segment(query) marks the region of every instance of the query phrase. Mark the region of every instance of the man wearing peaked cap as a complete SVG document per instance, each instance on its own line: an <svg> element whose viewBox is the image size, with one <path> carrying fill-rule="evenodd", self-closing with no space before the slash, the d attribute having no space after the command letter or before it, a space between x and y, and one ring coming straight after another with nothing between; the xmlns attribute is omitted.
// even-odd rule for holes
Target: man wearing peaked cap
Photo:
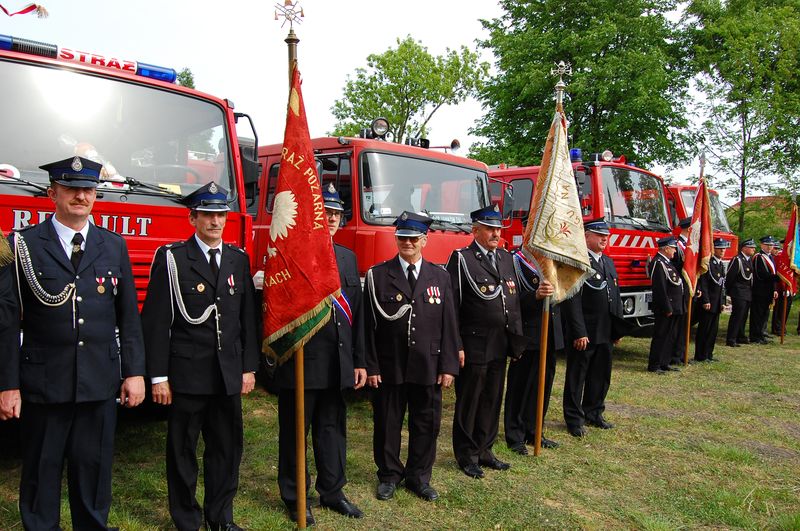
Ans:
<svg viewBox="0 0 800 531"><path fill-rule="evenodd" d="M672 262L680 277L683 284L683 301L684 313L677 330L676 340L670 361L671 365L678 365L682 364L685 356L687 324L686 320L689 316L687 310L690 303L690 294L688 284L683 276L683 271L685 256L686 245L688 241L692 217L684 217L679 221L680 233L675 239L677 245L675 254L672 258Z"/></svg>
<svg viewBox="0 0 800 531"><path fill-rule="evenodd" d="M51 178L47 194L55 205L55 213L44 222L27 227L9 236L17 264L9 265L14 285L14 320L8 333L11 339L0 344L0 419L20 416L23 453L19 508L24 529L59 529L63 460L68 462L67 471L72 524L74 529L106 529L112 495L112 463L118 398L123 407L134 407L144 399L145 360L132 271L125 242L121 236L88 222L95 200L101 166L80 156L41 166Z"/></svg>
<svg viewBox="0 0 800 531"><path fill-rule="evenodd" d="M676 345L678 330L685 310L683 293L685 288L681 278L680 271L674 266L672 259L677 250L677 239L671 235L657 240L658 252L649 264L648 273L651 279L653 299L652 305L655 321L648 362L647 370L661 375L670 370L678 371L680 369L669 365Z"/></svg>
<svg viewBox="0 0 800 531"><path fill-rule="evenodd" d="M366 383L364 329L364 317L361 285L355 254L350 250L334 242L334 252L342 291L338 298L332 298L332 318L304 345L304 382L305 432L310 430L317 474L315 487L319 494L321 506L348 517L362 518L363 512L345 496L343 490L346 483L346 424L347 410L343 391L348 388L359 389ZM278 389L279 447L278 482L281 498L287 507L290 519L297 521L296 449L295 432L296 423L295 378L295 362L286 362L275 368L274 381ZM331 182L322 192L328 231L332 239L340 227L345 205ZM315 523L310 504L306 504L306 524ZM310 477L306 468L306 485L310 485Z"/></svg>
<svg viewBox="0 0 800 531"><path fill-rule="evenodd" d="M772 236L763 236L760 240L761 250L753 256L753 279L752 300L750 314L749 339L751 343L768 344L766 328L769 317L770 307L778 295L776 287L778 281L777 268L771 253L773 247L776 241Z"/></svg>
<svg viewBox="0 0 800 531"><path fill-rule="evenodd" d="M398 484L404 479L406 488L422 499L433 502L439 495L430 484L441 420L442 388L449 388L459 371L457 336L456 303L448 274L440 267L424 259L422 254L431 218L405 211L395 220L398 253L394 258L370 268L365 279L367 384L373 389L373 449L378 478L377 499L387 500L393 497ZM401 432L407 408L408 412L408 456L405 464L400 460Z"/></svg>
<svg viewBox="0 0 800 531"><path fill-rule="evenodd" d="M698 320L698 328L696 336L694 360L699 362L708 361L717 361L713 356L714 348L718 331L719 318L725 303L725 267L722 259L725 251L731 245L728 241L717 237L714 241L714 251L709 264L709 269L699 277L697 287L700 294L698 308L699 313Z"/></svg>
<svg viewBox="0 0 800 531"><path fill-rule="evenodd" d="M256 315L257 309L247 254L237 247L222 242L228 212L227 191L212 181L185 197L184 202L190 210L188 220L196 232L187 240L162 246L156 251L142 313L148 374L151 380L153 401L169 407L167 429L166 462L169 509L176 529L198 529L205 523L207 529L233 531L240 529L233 521L233 502L238 486L238 476L243 447L241 396L253 390L259 355ZM201 432L205 443L203 462L205 494L202 511L195 497L198 469L195 452Z"/></svg>
<svg viewBox="0 0 800 531"><path fill-rule="evenodd" d="M484 476L483 467L505 471L510 465L498 459L492 450L498 431L505 376L506 356L520 357L528 341L523 335L519 294L512 256L499 247L502 217L496 204L471 212L473 241L468 247L453 251L446 265L453 285L457 291L456 305L460 323L459 357L463 368L456 381L456 401L452 435L454 451L459 467L468 476L478 479Z"/></svg>
<svg viewBox="0 0 800 531"><path fill-rule="evenodd" d="M730 261L726 274L725 285L727 295L731 296L732 310L728 325L726 337L726 346L735 347L750 342L745 332L745 324L747 320L752 298L753 270L752 257L755 251L755 241L749 238L742 243L740 252Z"/></svg>
<svg viewBox="0 0 800 531"><path fill-rule="evenodd" d="M579 437L586 435L585 424L608 430L614 426L604 418L605 401L611 380L613 346L620 336L615 332L614 319L622 319L623 313L618 277L613 261L604 252L608 244L609 227L604 220L595 220L584 224L587 248L591 265L596 273L586 280L579 293L561 304L567 331L566 346L567 355L565 381L563 396L563 412L568 431L572 436Z"/></svg>
<svg viewBox="0 0 800 531"><path fill-rule="evenodd" d="M778 297L774 304L772 322L771 327L773 335L781 335L783 326L784 305L788 305L785 312L788 320L791 310L793 295L787 286L781 279L776 284L776 288L778 292ZM774 245L772 255L774 260L777 260L777 256L782 252L784 240L780 240Z"/></svg>

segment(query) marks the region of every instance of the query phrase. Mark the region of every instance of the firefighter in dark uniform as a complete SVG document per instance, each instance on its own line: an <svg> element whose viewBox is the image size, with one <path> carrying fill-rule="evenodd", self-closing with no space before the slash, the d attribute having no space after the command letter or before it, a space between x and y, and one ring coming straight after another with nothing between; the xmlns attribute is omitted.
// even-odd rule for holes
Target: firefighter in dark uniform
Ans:
<svg viewBox="0 0 800 531"><path fill-rule="evenodd" d="M430 484L441 420L442 388L450 387L459 370L457 324L453 291L448 274L439 266L424 259L421 253L426 244L431 218L404 211L395 221L398 256L374 266L368 271L365 282L366 341L368 385L372 388L374 430L373 435L373 449L378 478L377 498L382 501L392 498L399 483L405 479L405 487L422 499L432 501L438 499L438 493ZM400 459L401 433L406 407L408 411L408 458L404 466Z"/></svg>
<svg viewBox="0 0 800 531"><path fill-rule="evenodd" d="M718 361L713 355L718 329L719 320L725 301L725 268L722 258L726 249L730 247L730 242L717 237L714 241L714 253L709 262L709 269L699 277L697 288L700 293L698 310L699 314L698 328L696 336L694 360L699 362L708 361Z"/></svg>
<svg viewBox="0 0 800 531"><path fill-rule="evenodd" d="M23 528L39 530L60 529L61 477L66 457L71 516L73 529L106 529L112 494L111 484L117 402L126 407L137 406L144 398L145 357L131 266L124 238L89 222L102 165L77 157L40 167L49 173L50 185L46 193L55 204L55 214L39 225L32 225L8 237L17 263L8 266L12 275L14 299L13 319L0 351L0 418L20 417L23 454L19 506ZM20 331L24 332L21 348L19 344Z"/></svg>
<svg viewBox="0 0 800 531"><path fill-rule="evenodd" d="M519 359L512 359L507 372L507 385L504 412L504 432L507 445L513 451L521 455L528 455L526 444L535 445L536 421L536 407L539 387L540 333L542 313L542 299L555 293L552 285L545 280L540 280L539 271L520 251L513 251L513 256L516 275L516 284L519 288L523 333L527 339L525 349ZM563 350L564 346L560 309L560 305L551 305L548 330L548 348L546 361L543 414L544 418L548 409L556 367L556 351ZM545 448L556 448L559 444L542 435L541 446Z"/></svg>
<svg viewBox="0 0 800 531"><path fill-rule="evenodd" d="M333 244L341 285L341 296L333 301L333 310L330 320L304 345L304 379L305 432L311 427L313 449L317 472L316 485L322 506L349 517L362 518L363 512L347 499L342 490L346 482L346 407L343 390L349 388L361 389L366 382L361 281L358 272L355 253L341 245ZM297 521L295 418L295 362L291 359L276 369L274 381L278 388L279 420L279 457L278 480L281 496L289 511L291 520ZM332 184L323 193L327 225L331 238L337 232L341 224L344 203ZM306 524L311 525L315 521L307 503ZM306 468L306 485L310 485L310 477Z"/></svg>
<svg viewBox="0 0 800 531"><path fill-rule="evenodd" d="M784 316L783 306L787 304L786 313L787 321L791 311L793 295L790 288L779 278L775 285L778 292L778 297L775 302L773 309L773 314L771 326L772 335L781 335L783 324L783 314ZM783 251L783 239L774 245L772 254L773 260L777 265L777 256Z"/></svg>
<svg viewBox="0 0 800 531"><path fill-rule="evenodd" d="M457 297L456 301L459 320L461 349L458 355L464 359L463 368L456 381L456 401L452 432L454 452L459 466L466 475L478 479L484 476L483 467L506 471L511 465L498 459L491 450L497 435L503 392L507 356L518 357L524 348L525 340L518 350L515 338L522 338L522 324L518 289L512 256L507 251L498 248L502 219L499 209L494 205L471 212L473 241L471 246L452 252L447 265Z"/></svg>
<svg viewBox="0 0 800 531"><path fill-rule="evenodd" d="M8 265L13 262L13 255L8 241L2 230L0 230L0 337L0 341L5 341L6 335L12 327L12 322L19 317L15 313L16 304L13 289L13 283L11 269ZM1 415L2 406L0 404L0 420L4 420Z"/></svg>
<svg viewBox="0 0 800 531"><path fill-rule="evenodd" d="M618 340L613 323L614 318L622 318L623 312L618 277L613 261L603 253L608 243L609 227L603 219L585 223L585 235L591 266L595 271L594 275L588 278L579 292L562 304L567 329L567 358L563 404L564 417L570 434L578 437L586 435L585 423L606 430L614 427L604 417L605 401L611 380L613 346Z"/></svg>
<svg viewBox="0 0 800 531"><path fill-rule="evenodd" d="M749 340L745 333L745 324L747 320L752 298L753 274L752 257L755 251L755 244L752 238L742 242L740 253L733 258L728 265L725 282L726 292L731 298L732 310L728 325L726 337L726 346L736 347L742 344L748 344Z"/></svg>
<svg viewBox="0 0 800 531"><path fill-rule="evenodd" d="M684 313L677 331L676 343L671 355L670 364L675 365L683 364L686 350L686 341L687 325L686 320L689 316L687 311L690 300L690 295L688 285L683 275L683 267L685 259L685 251L691 224L691 217L686 217L679 220L680 233L676 239L677 246L676 251L671 260L683 283L683 303Z"/></svg>
<svg viewBox="0 0 800 531"><path fill-rule="evenodd" d="M227 191L212 181L189 195L183 200L189 208L189 222L196 230L188 240L162 246L156 251L142 313L148 373L151 379L153 400L158 404L170 405L168 416L166 462L170 513L177 530L198 530L204 522L208 529L234 531L240 529L233 521L233 502L238 486L238 475L243 446L241 395L249 393L254 387L259 351L254 290L247 254L239 248L221 241L228 213ZM202 510L195 497L198 470L195 452L201 432L205 445L203 460L205 494Z"/></svg>
<svg viewBox="0 0 800 531"><path fill-rule="evenodd" d="M768 339L766 335L766 328L770 312L770 307L778 295L776 284L778 280L776 265L771 254L772 248L776 242L772 236L765 236L760 239L761 250L752 257L753 279L752 300L750 314L749 339L751 343L768 344Z"/></svg>
<svg viewBox="0 0 800 531"><path fill-rule="evenodd" d="M663 374L667 371L679 371L678 367L671 367L670 363L678 337L678 328L683 323L684 305L685 299L684 295L685 287L680 273L673 264L672 260L677 248L677 241L672 235L658 240L657 244L659 249L653 260L649 264L648 274L651 278L653 298L652 305L655 321L648 362L648 371Z"/></svg>

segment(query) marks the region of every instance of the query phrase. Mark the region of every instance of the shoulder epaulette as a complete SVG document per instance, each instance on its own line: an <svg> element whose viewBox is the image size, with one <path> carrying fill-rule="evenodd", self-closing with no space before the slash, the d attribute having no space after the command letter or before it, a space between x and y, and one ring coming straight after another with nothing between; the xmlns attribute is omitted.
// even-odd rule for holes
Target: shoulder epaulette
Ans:
<svg viewBox="0 0 800 531"><path fill-rule="evenodd" d="M23 232L31 229L37 226L36 224L30 224L28 225L15 230L14 232Z"/></svg>
<svg viewBox="0 0 800 531"><path fill-rule="evenodd" d="M225 246L232 250L234 250L238 251L243 254L246 254L246 251L242 248L233 244L227 243L226 242Z"/></svg>
<svg viewBox="0 0 800 531"><path fill-rule="evenodd" d="M176 242L172 242L164 245L163 247L167 249L174 249L182 247L186 245L186 241L178 241Z"/></svg>

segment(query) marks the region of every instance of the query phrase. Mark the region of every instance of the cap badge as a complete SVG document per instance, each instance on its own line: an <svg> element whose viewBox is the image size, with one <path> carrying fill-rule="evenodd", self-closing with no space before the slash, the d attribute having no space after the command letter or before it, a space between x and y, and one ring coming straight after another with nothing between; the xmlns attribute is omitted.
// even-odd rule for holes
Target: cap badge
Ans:
<svg viewBox="0 0 800 531"><path fill-rule="evenodd" d="M83 166L78 156L76 156L73 160L71 164L71 167L73 171L80 172L83 168Z"/></svg>
<svg viewBox="0 0 800 531"><path fill-rule="evenodd" d="M215 194L218 192L218 188L216 184L217 183L212 182L209 187L208 189L210 193Z"/></svg>
<svg viewBox="0 0 800 531"><path fill-rule="evenodd" d="M329 182L328 191L330 193L335 193L336 191L336 190L332 182L330 184Z"/></svg>
<svg viewBox="0 0 800 531"><path fill-rule="evenodd" d="M408 216L406 212L403 212L401 216L401 220L406 221L408 218Z"/></svg>

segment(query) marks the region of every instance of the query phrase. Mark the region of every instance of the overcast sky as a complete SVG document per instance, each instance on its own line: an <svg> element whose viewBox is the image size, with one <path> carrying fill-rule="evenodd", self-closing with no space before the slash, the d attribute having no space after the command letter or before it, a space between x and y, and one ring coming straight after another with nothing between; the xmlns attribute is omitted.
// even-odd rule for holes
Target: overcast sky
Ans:
<svg viewBox="0 0 800 531"><path fill-rule="evenodd" d="M175 68L191 68L197 89L234 101L237 110L252 115L262 145L282 142L288 87L286 36L289 28L275 20L275 1L235 0L212 2L205 0L40 0L51 16L41 20L32 15L0 16L0 34L23 37L70 48ZM476 39L487 38L478 19L491 19L502 14L496 0L406 0L402 2L379 0L300 0L306 16L294 29L299 38L299 64L304 79L303 90L311 136L323 136L336 123L329 109L341 95L347 75L366 65L366 56L396 46L396 39L410 35L424 44L434 56L464 45L477 51ZM463 146L459 154L464 155L476 139L467 132L483 114L479 102L469 101L458 106L439 109L430 124L431 145L447 145L457 137ZM27 0L0 0L9 11L15 11L27 4ZM674 174L676 182L689 180L682 176L698 172L690 168ZM480 49L484 60L493 63L491 55ZM654 171L662 175L665 169L655 166Z"/></svg>

